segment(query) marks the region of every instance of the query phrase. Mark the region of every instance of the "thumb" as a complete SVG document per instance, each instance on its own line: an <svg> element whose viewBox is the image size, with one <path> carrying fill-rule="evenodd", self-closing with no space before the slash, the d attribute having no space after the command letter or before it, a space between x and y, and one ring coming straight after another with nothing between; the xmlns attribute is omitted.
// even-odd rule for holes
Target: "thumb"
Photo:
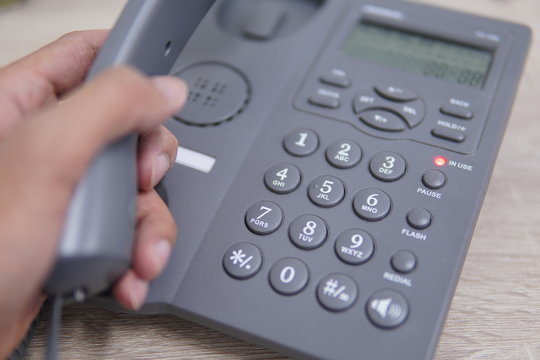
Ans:
<svg viewBox="0 0 540 360"><path fill-rule="evenodd" d="M43 184L60 184L74 186L83 174L95 155L108 144L126 135L137 132L143 132L153 128L180 109L185 101L187 89L182 81L169 77L148 78L132 69L120 67L105 72L77 91L64 102L45 111L21 125L7 140L10 154L15 157L19 168L26 174L31 173L36 176L54 177L41 179Z"/></svg>

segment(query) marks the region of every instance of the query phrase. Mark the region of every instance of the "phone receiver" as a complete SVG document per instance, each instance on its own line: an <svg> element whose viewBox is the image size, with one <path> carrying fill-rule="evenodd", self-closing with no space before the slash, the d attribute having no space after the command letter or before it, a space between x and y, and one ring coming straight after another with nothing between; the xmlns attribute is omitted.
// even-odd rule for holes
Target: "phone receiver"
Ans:
<svg viewBox="0 0 540 360"><path fill-rule="evenodd" d="M77 188L72 199L58 250L56 263L45 285L45 292L49 295L58 295L68 298L88 297L104 291L126 271L130 265L134 237L137 188L136 163L137 135L131 135L109 146L98 155ZM107 68L118 65L131 65L149 76L168 74L183 48L215 0L130 0L125 8L90 72L87 79L92 78Z"/></svg>

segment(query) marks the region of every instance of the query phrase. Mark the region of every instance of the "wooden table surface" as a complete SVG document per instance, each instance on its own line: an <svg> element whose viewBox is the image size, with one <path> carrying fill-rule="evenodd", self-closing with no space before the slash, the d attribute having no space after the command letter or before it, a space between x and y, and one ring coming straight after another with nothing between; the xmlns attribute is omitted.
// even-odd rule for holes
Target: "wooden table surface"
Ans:
<svg viewBox="0 0 540 360"><path fill-rule="evenodd" d="M527 65L505 138L451 309L434 359L540 359L540 104L540 45L538 39L534 39ZM96 358L119 359L135 358L160 359L285 359L281 355L172 316L158 316L146 317L109 312L90 305L67 307L65 312L61 342L61 359L92 359ZM105 28L111 25L126 1L96 0L27 0L24 4L0 10L0 66L52 40L67 31L85 28ZM507 20L528 24L536 34L540 33L540 0L421 0L423 2ZM39 328L28 354L28 359L40 359L44 357L45 337L45 322Z"/></svg>

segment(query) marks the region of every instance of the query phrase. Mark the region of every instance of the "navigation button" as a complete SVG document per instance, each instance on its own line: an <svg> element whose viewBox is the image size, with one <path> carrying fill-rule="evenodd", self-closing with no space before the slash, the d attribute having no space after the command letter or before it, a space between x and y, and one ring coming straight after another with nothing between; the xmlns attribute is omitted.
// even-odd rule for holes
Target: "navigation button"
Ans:
<svg viewBox="0 0 540 360"><path fill-rule="evenodd" d="M411 90L397 86L391 85L380 85L375 87L375 90L383 97L389 100L401 102L410 101L416 100L419 97L418 94Z"/></svg>
<svg viewBox="0 0 540 360"><path fill-rule="evenodd" d="M413 128L420 124L423 120L425 115L425 107L424 103L420 100L414 102L401 105L399 108L399 113L405 120L410 128Z"/></svg>
<svg viewBox="0 0 540 360"><path fill-rule="evenodd" d="M402 119L398 116L390 112L383 110L368 110L360 113L360 120L366 124L370 126L379 130L391 132L397 132L402 131L406 129L405 125Z"/></svg>
<svg viewBox="0 0 540 360"><path fill-rule="evenodd" d="M353 104L353 111L357 114L365 110L376 108L381 108L386 102L378 96L371 90L364 89L356 95Z"/></svg>
<svg viewBox="0 0 540 360"><path fill-rule="evenodd" d="M439 126L437 126L437 127L433 129L431 133L435 137L442 139L447 140L458 143L463 143L466 139L466 134L458 130L455 130Z"/></svg>

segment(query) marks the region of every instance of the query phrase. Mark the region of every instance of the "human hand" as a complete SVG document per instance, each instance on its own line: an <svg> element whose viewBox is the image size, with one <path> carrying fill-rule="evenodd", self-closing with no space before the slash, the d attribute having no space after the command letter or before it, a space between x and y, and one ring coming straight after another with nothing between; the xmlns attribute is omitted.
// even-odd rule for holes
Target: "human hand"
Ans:
<svg viewBox="0 0 540 360"><path fill-rule="evenodd" d="M70 200L76 185L96 154L108 144L130 133L141 133L138 152L138 181L140 190L137 205L137 225L131 268L115 285L113 291L118 301L127 308L136 309L143 305L149 282L161 272L167 262L176 234L176 227L170 212L153 189L176 158L177 142L174 136L159 124L182 107L186 96L186 86L181 82L169 77L148 78L129 68L116 68L105 72L84 86L80 85L107 35L106 30L71 33L24 59L0 70L0 339L0 358L7 356L23 337L43 300L42 287L54 263L57 246Z"/></svg>

